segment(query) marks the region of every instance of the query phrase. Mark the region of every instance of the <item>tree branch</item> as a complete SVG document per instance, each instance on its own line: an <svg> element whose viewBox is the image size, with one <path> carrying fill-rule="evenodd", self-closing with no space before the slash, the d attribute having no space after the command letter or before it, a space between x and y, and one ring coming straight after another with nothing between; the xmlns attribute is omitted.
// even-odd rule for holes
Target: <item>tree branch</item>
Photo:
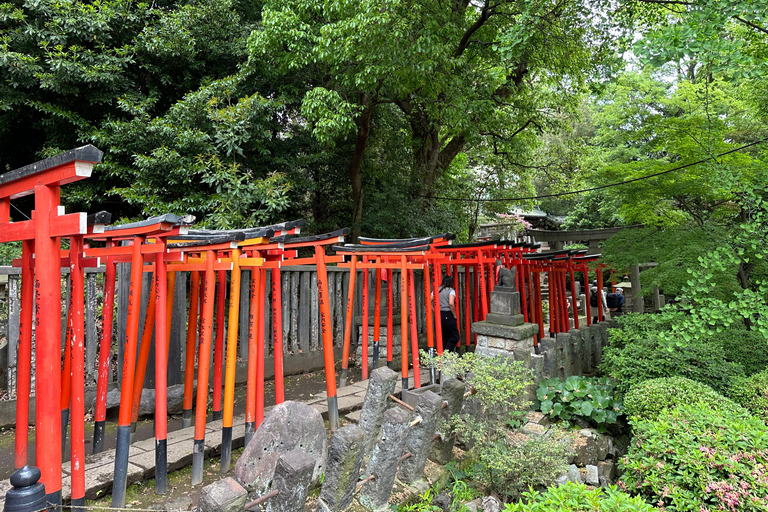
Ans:
<svg viewBox="0 0 768 512"><path fill-rule="evenodd" d="M737 16L732 17L738 21L747 25L765 34L768 34L768 29L766 29L760 26L742 18Z"/></svg>

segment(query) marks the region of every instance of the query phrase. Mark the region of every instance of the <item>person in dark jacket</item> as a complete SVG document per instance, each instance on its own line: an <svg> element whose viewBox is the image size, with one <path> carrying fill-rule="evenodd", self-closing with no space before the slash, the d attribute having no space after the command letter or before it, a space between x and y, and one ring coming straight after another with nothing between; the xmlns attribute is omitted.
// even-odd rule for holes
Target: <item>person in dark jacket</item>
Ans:
<svg viewBox="0 0 768 512"><path fill-rule="evenodd" d="M456 302L456 292L452 285L452 280L451 276L445 275L443 279L438 291L440 307L443 349L449 351L456 352L460 337L457 321Z"/></svg>

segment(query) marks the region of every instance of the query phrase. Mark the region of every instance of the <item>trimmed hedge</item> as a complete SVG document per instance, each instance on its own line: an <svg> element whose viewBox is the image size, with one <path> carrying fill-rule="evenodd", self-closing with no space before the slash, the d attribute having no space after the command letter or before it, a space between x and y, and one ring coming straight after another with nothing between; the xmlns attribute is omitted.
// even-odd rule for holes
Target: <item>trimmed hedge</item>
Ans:
<svg viewBox="0 0 768 512"><path fill-rule="evenodd" d="M705 404L716 411L725 410L737 412L743 410L738 404L717 392L707 385L682 377L671 377L646 380L632 387L624 397L624 408L628 417L639 417L643 419L656 419L663 411L673 409L681 405Z"/></svg>
<svg viewBox="0 0 768 512"><path fill-rule="evenodd" d="M736 402L740 404L765 421L768 420L768 369L748 377L737 377L732 381L728 396Z"/></svg>

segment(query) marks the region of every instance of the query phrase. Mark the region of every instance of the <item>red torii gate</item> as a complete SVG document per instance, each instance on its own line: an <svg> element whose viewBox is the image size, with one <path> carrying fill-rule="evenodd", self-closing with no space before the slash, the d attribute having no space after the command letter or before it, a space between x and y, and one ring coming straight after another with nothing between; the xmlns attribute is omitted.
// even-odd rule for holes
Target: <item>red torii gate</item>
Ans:
<svg viewBox="0 0 768 512"><path fill-rule="evenodd" d="M36 462L42 473L41 482L45 485L48 502L57 505L61 504L61 366L60 309L61 305L59 237L87 234L87 217L85 213L64 214L60 202L60 186L91 176L93 165L101 161L103 153L91 145L87 145L0 175L0 242L22 241L22 261L28 261L34 253L35 302L38 313L35 318L36 326L36 439L45 441L35 443ZM29 265L22 265L22 307L22 335L19 341L17 408L17 425L28 425L31 359L31 331L33 290L30 285L33 274ZM34 194L35 205L32 219L27 221L10 222L10 210L11 200ZM17 454L21 455L21 446L26 444L27 429L23 427L17 435ZM80 488L76 489L73 482L72 497L80 502ZM78 258L74 258L77 272L80 263Z"/></svg>

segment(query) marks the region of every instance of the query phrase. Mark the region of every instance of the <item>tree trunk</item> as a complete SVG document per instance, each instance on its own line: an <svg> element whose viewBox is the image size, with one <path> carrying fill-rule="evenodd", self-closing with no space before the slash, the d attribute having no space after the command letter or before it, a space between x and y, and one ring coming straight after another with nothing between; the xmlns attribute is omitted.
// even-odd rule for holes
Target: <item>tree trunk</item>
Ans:
<svg viewBox="0 0 768 512"><path fill-rule="evenodd" d="M370 135L371 121L374 106L370 105L368 94L363 94L363 100L364 108L358 121L358 126L355 147L349 167L349 176L352 192L353 208L351 242L356 244L361 233L361 225L363 209L363 196L361 170L362 163L366 146Z"/></svg>

